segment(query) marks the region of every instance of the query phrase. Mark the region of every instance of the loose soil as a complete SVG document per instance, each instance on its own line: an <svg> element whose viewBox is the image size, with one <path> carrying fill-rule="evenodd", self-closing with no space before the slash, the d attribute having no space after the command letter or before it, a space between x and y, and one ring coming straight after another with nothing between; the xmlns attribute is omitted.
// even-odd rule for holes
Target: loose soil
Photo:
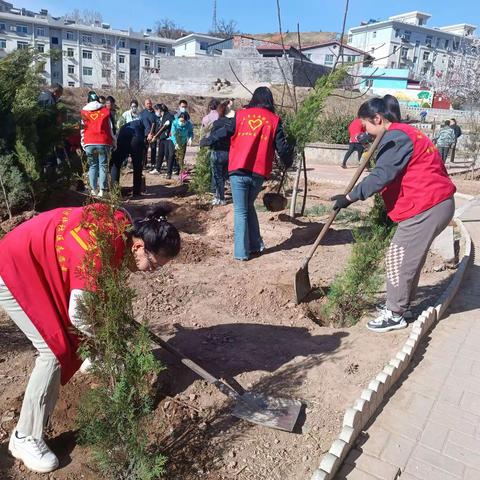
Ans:
<svg viewBox="0 0 480 480"><path fill-rule="evenodd" d="M320 314L321 297L301 306L294 305L292 284L294 273L320 229L326 216L297 218L292 222L285 213L270 214L259 207L261 229L267 248L262 255L247 262L235 262L232 257L233 233L233 206L206 208L205 200L189 194L174 182L147 175L150 195L136 203L154 203L165 197L177 206L172 219L182 231L183 249L178 259L157 272L132 274L131 283L136 289L135 312L139 320L148 319L153 330L167 339L177 348L219 377L233 377L247 389L280 397L299 398L307 406L296 433L286 433L254 425L230 416L231 403L213 387L197 377L160 348L154 351L168 368L159 376L158 400L149 428L151 439L169 458L167 478L173 480L209 479L307 480L339 431L344 410L351 405L362 389L395 353L408 336L409 329L381 335L370 332L364 326L372 311L351 328L336 328L325 323ZM17 417L26 383L34 361L34 352L28 341L5 315L0 314L0 478L12 480L46 478L29 472L7 454L8 437ZM75 444L74 421L76 407L82 394L91 387L92 378L78 373L62 390L49 434L51 446L60 457L61 465L49 478L61 480L99 479L87 450ZM315 285L327 286L344 267L352 245L351 224L337 223L311 263L310 272ZM418 303L436 298L448 280L452 270L434 271L443 261L430 254L421 279ZM325 201L338 190L334 187L316 184L310 192L309 205L329 204Z"/></svg>

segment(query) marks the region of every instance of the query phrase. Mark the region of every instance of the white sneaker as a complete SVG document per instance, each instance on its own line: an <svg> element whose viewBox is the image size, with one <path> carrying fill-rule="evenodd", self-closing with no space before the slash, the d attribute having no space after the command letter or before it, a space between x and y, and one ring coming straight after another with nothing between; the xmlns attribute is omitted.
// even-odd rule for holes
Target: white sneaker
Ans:
<svg viewBox="0 0 480 480"><path fill-rule="evenodd" d="M80 367L79 371L83 374L89 374L91 371L93 367L93 362L89 359L91 358L86 358Z"/></svg>
<svg viewBox="0 0 480 480"><path fill-rule="evenodd" d="M411 310L410 311L410 306L404 311L403 316L405 320L409 320L413 319L413 314ZM384 311L387 310L386 303L381 303L377 305L376 306L376 311L379 315L380 314Z"/></svg>
<svg viewBox="0 0 480 480"><path fill-rule="evenodd" d="M9 444L8 448L13 457L22 461L29 470L40 473L48 473L57 469L59 465L59 461L55 454L51 451L43 439L35 439L30 436L18 438L16 429L14 430L10 438Z"/></svg>
<svg viewBox="0 0 480 480"><path fill-rule="evenodd" d="M149 172L149 173L153 175L160 175L160 172L155 168L153 169Z"/></svg>
<svg viewBox="0 0 480 480"><path fill-rule="evenodd" d="M99 190L97 194L95 195L100 198L104 196L104 192L103 190Z"/></svg>
<svg viewBox="0 0 480 480"><path fill-rule="evenodd" d="M392 330L396 330L406 328L408 325L403 316L404 315L399 315L387 309L384 309L377 318L367 323L367 329L378 332L387 332Z"/></svg>

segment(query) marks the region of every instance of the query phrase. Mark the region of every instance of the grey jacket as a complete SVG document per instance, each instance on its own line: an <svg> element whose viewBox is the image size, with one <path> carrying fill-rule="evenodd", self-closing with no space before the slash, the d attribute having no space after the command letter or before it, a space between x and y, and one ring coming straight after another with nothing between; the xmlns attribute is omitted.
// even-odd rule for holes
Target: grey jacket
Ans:
<svg viewBox="0 0 480 480"><path fill-rule="evenodd" d="M456 138L454 130L449 126L443 126L440 130L436 136L434 141L438 147L449 147L455 142Z"/></svg>

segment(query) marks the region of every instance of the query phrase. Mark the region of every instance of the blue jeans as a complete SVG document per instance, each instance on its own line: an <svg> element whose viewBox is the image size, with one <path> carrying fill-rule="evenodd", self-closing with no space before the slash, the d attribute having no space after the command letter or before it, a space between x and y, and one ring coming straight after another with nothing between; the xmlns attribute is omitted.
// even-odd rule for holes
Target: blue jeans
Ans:
<svg viewBox="0 0 480 480"><path fill-rule="evenodd" d="M87 156L89 168L88 174L90 186L92 190L97 191L97 181L99 176L100 190L107 190L107 179L108 163L111 147L108 145L87 145L84 149Z"/></svg>
<svg viewBox="0 0 480 480"><path fill-rule="evenodd" d="M224 201L225 199L225 181L227 176L228 164L228 151L219 151L211 150L211 166L213 185L213 191L217 199Z"/></svg>
<svg viewBox="0 0 480 480"><path fill-rule="evenodd" d="M261 237L260 232L257 214L254 205L255 200L261 189L263 182L263 178L250 175L232 175L230 178L234 208L234 258L238 260L248 260L251 253L260 252L265 248Z"/></svg>

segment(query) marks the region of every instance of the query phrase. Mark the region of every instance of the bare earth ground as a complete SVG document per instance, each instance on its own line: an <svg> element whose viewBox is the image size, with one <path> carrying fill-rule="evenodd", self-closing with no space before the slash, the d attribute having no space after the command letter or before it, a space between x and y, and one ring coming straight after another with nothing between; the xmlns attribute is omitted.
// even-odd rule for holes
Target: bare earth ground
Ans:
<svg viewBox="0 0 480 480"><path fill-rule="evenodd" d="M135 309L139 319L147 318L156 332L169 339L172 344L217 376L232 376L248 389L277 396L300 398L306 405L306 416L295 433L286 433L250 424L229 415L231 404L216 389L200 380L160 349L155 351L169 368L160 375L158 403L149 427L152 441L169 456L167 479L174 480L209 479L299 480L308 478L338 432L344 411L358 395L361 389L384 365L408 335L408 329L383 335L374 334L365 328L368 315L352 328L334 328L324 324L318 312L322 298L301 306L294 306L292 285L294 273L326 217L304 217L291 222L285 214L259 213L262 232L267 248L263 255L248 262L237 262L232 259L233 214L232 205L207 210L195 195L171 196L185 190L174 183L147 175L150 195L141 203L153 203L166 196L178 206L172 219L182 231L183 249L179 259L154 274L132 274L131 283L137 290ZM28 472L7 454L8 437L18 414L24 389L34 361L34 352L28 341L8 319L0 314L0 478L12 480L46 478ZM93 469L87 450L75 444L73 419L80 394L90 388L92 378L78 374L61 392L50 434L50 444L61 459L61 468L48 477L60 480L98 479L102 477ZM310 273L314 283L327 287L345 265L352 243L351 225L337 223L311 263ZM443 262L431 254L421 277L420 299L435 298L453 271L434 272L433 268ZM310 193L309 206L323 202L338 190L334 187L316 184Z"/></svg>

